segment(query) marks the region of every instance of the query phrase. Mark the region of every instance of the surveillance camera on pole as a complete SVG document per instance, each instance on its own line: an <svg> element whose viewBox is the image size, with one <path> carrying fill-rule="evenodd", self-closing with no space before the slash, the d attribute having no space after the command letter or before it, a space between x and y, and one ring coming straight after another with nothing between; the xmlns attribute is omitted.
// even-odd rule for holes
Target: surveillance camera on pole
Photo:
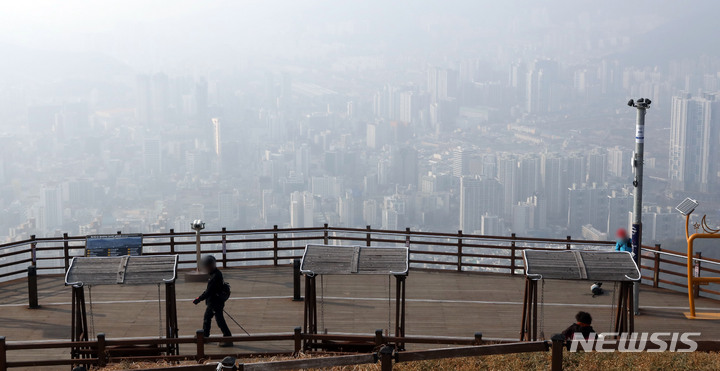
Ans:
<svg viewBox="0 0 720 371"><path fill-rule="evenodd" d="M639 267L641 263L642 229L642 196L643 174L644 150L645 116L646 110L650 108L651 100L647 98L640 98L635 101L632 99L626 104L637 109L637 113L635 137L635 150L633 156L632 164L634 175L633 184L634 188L634 200L632 230L632 247L633 255ZM634 283L634 290L635 314L639 314L639 282Z"/></svg>
<svg viewBox="0 0 720 371"><path fill-rule="evenodd" d="M201 264L201 230L205 229L205 224L202 220L198 219L191 222L191 228L196 231L196 251L197 271L200 272Z"/></svg>

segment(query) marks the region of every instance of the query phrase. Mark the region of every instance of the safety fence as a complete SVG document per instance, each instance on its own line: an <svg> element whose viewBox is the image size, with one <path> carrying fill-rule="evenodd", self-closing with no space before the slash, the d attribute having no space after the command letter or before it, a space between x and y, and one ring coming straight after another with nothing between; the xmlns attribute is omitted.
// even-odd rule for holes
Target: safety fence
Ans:
<svg viewBox="0 0 720 371"><path fill-rule="evenodd" d="M106 339L103 333L98 333L96 339L81 342L48 340L38 341L24 341L10 342L4 337L0 337L0 371L12 368L70 365L84 365L101 367L113 363L124 361L194 361L198 362L221 359L228 355L240 358L269 357L284 356L289 357L296 356L303 351L303 342L313 341L343 343L347 346L363 344L379 349L383 344L430 344L453 345L475 345L502 342L497 339L483 339L481 334L477 333L472 337L412 336L397 337L384 335L381 329L373 335L341 334L303 334L298 326L292 333L250 335L244 336L222 337L218 336L204 337L203 330L198 330L195 336L182 336L175 338L134 338ZM231 342L243 344L260 342L292 344L283 352L244 353L234 354L225 350L222 354L209 352L207 344L213 342ZM44 359L34 354L31 359L15 360L22 357L22 351L38 351L46 349L66 349L67 357L54 359ZM168 345L175 345L181 349L181 355L161 354Z"/></svg>
<svg viewBox="0 0 720 371"><path fill-rule="evenodd" d="M198 330L195 336L163 339L151 338L137 338L105 339L104 333L98 334L96 340L79 342L59 341L41 341L7 342L4 337L0 337L0 371L21 367L66 366L81 365L95 367L101 367L118 362L165 361L169 362L196 361L199 365L168 367L163 370L194 371L215 370L215 365L202 363L230 356L238 359L280 357L285 357L290 359L239 364L239 369L244 371L310 369L380 363L382 370L392 370L394 364L417 361L552 351L551 360L551 370L563 370L563 353L567 343L563 335L554 335L550 341L510 342L483 339L481 334L477 333L471 338L429 337L412 336L400 337L384 336L381 329L373 336L338 334L303 334L298 326L292 334L273 334L227 337L204 337L202 330ZM303 341L313 340L325 342L367 343L375 345L373 353L341 355L316 352L312 358L294 358L301 354ZM293 351L268 353L208 353L206 345L211 342L223 342L228 341L239 343L258 342L284 342L293 344ZM144 347L160 347L168 344L191 346L194 351L179 355L120 356L123 347L131 347L134 353ZM63 349L70 349L69 354L76 354L75 358L41 359L34 356L32 360L16 361L8 353L25 350ZM462 345L458 347L404 351L396 348L397 343L417 344ZM720 352L720 341L697 341L695 351ZM604 351L622 349L621 341L607 341L602 347ZM661 344L649 343L644 351L665 351L658 348Z"/></svg>
<svg viewBox="0 0 720 371"><path fill-rule="evenodd" d="M275 228L269 229L200 231L200 243L203 254L215 254L222 267L284 265L300 257L306 244L409 246L411 269L428 269L494 273L515 275L522 274L524 269L521 251L525 249L543 250L554 249L611 249L614 242L578 240L568 236L564 239L552 239L511 236L468 235L460 231L456 233L440 233L406 230L383 230L370 228L341 228L325 226L312 228ZM86 236L70 236L65 233L62 237L34 238L0 245L0 282L24 277L31 265L38 275L64 273L72 258L84 254ZM687 257L684 253L662 249L660 245L643 247L641 263L643 283L673 290L687 292ZM171 229L168 233L143 234L143 254L179 254L181 270L195 267L196 232L175 232ZM720 260L703 257L696 253L693 262L696 276L716 276L720 274ZM720 288L715 284L698 286L694 291L695 295L716 299L720 298Z"/></svg>

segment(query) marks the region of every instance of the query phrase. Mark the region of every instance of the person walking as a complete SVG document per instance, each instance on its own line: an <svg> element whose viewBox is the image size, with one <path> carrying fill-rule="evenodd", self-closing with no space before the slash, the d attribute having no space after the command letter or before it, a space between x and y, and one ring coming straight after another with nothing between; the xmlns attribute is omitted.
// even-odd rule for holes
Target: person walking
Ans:
<svg viewBox="0 0 720 371"><path fill-rule="evenodd" d="M209 337L213 316L224 337L232 336L224 317L224 307L229 295L229 287L224 281L222 273L217 267L215 256L207 255L201 261L201 267L209 276L206 290L192 302L196 305L205 300L206 308L203 320L203 329L205 337ZM233 347L233 342L220 343L220 347Z"/></svg>

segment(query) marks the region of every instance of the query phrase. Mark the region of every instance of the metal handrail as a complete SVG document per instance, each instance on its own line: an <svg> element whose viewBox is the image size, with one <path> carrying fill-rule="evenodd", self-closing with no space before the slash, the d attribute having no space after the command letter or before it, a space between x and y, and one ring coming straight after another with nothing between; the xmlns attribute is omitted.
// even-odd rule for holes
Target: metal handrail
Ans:
<svg viewBox="0 0 720 371"><path fill-rule="evenodd" d="M687 259L687 256L682 254L678 254L677 252L659 251L655 250L650 250L648 251L654 254L673 256L672 257L685 260ZM710 260L703 258L692 257L692 260L696 262L704 262L710 264L719 265L720 267L720 261Z"/></svg>

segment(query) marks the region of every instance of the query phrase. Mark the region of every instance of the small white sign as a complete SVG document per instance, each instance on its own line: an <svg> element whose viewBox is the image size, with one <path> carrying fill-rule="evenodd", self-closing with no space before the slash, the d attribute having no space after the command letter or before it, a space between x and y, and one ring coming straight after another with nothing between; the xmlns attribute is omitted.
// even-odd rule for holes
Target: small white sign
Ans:
<svg viewBox="0 0 720 371"><path fill-rule="evenodd" d="M636 128L636 136L635 134L636 143L644 143L644 125L637 125Z"/></svg>

